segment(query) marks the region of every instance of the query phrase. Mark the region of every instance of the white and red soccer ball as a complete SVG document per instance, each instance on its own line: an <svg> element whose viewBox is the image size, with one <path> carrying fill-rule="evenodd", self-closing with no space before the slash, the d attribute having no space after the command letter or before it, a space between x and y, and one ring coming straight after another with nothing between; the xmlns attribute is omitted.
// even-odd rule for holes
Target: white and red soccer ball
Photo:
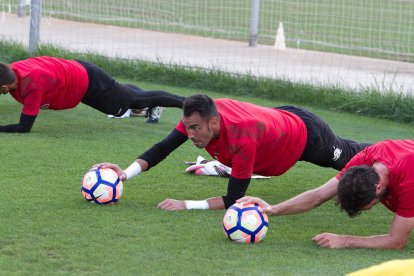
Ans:
<svg viewBox="0 0 414 276"><path fill-rule="evenodd" d="M112 204L117 202L120 198L122 194L123 190L123 184L115 171L111 169L107 168L103 169L99 168L93 168L85 174L82 180L82 185L81 190L82 194L87 201L93 201L98 204Z"/></svg>
<svg viewBox="0 0 414 276"><path fill-rule="evenodd" d="M258 205L252 203L244 205L241 203L236 203L229 207L224 216L223 221L223 227L225 235L231 240L242 243L256 243L261 241L265 236L267 232L268 228L268 218L266 214L261 212L258 208Z"/></svg>

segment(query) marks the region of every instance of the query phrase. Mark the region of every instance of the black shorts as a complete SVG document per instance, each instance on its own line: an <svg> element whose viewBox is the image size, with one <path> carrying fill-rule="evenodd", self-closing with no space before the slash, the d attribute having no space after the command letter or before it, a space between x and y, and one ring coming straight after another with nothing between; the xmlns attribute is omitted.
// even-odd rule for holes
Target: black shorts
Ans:
<svg viewBox="0 0 414 276"><path fill-rule="evenodd" d="M87 91L81 102L90 106L106 114L121 116L129 109L128 99L135 95L131 92L123 85L118 84L114 79L103 70L94 64L81 60L77 60L86 70L88 74L89 82Z"/></svg>
<svg viewBox="0 0 414 276"><path fill-rule="evenodd" d="M316 115L304 109L292 106L280 106L275 108L287 111L296 115L302 119L306 126L307 132L307 141L303 152L299 160L300 161L306 161L320 166L333 168L337 170L342 170L352 157L370 144L366 143L358 143L354 141L342 138L335 135L327 124L320 118Z"/></svg>

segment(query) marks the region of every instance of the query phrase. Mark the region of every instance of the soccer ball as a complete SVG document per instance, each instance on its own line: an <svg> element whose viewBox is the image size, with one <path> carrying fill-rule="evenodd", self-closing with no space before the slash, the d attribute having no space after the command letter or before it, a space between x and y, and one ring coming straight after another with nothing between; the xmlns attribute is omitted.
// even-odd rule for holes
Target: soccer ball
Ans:
<svg viewBox="0 0 414 276"><path fill-rule="evenodd" d="M120 198L122 194L123 190L123 184L114 170L107 168L103 169L99 168L93 168L85 174L82 180L82 185L81 190L82 194L87 201L93 201L98 204L111 204L117 202Z"/></svg>
<svg viewBox="0 0 414 276"><path fill-rule="evenodd" d="M259 212L258 205L252 203L244 205L241 203L236 203L229 207L224 216L223 221L223 227L225 235L231 240L242 243L256 243L261 241L265 236L267 232L268 228L268 218L266 214Z"/></svg>

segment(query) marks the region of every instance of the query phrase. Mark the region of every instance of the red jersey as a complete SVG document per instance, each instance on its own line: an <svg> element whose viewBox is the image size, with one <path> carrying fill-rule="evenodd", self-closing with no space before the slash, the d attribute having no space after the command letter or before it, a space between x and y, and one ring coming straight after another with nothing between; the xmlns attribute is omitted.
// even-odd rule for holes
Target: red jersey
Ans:
<svg viewBox="0 0 414 276"><path fill-rule="evenodd" d="M48 109L59 110L72 108L79 104L86 92L89 84L88 75L86 70L82 65L75 61L49 57L36 57L20 61L10 64L11 69L15 72L18 86L16 90L10 93L17 101L23 104L22 114L34 116L38 114L40 109Z"/></svg>
<svg viewBox="0 0 414 276"><path fill-rule="evenodd" d="M390 210L400 216L405 217L414 217L414 140L387 140L378 143L366 148L362 151L353 157L340 173L336 177L338 180L346 170L353 166L365 165L372 166L375 162L379 162L383 164L387 167L389 173L388 196L380 202Z"/></svg>
<svg viewBox="0 0 414 276"><path fill-rule="evenodd" d="M243 179L250 178L253 173L268 176L276 176L284 173L298 161L304 149L307 139L307 131L304 122L297 116L291 113L273 108L267 108L244 102L228 99L215 99L214 101L217 107L220 119L220 130L219 137L210 141L206 148L207 152L215 159L232 168L231 176L236 178ZM188 136L182 121L175 128L186 136Z"/></svg>

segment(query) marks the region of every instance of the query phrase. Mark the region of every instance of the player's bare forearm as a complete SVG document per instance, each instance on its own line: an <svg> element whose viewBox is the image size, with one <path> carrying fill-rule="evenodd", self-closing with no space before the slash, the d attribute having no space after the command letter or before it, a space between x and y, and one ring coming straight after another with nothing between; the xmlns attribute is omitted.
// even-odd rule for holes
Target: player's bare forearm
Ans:
<svg viewBox="0 0 414 276"><path fill-rule="evenodd" d="M317 188L305 192L285 201L275 205L272 205L270 214L275 216L297 214L302 213L315 208L335 196L337 192L337 188L338 180L334 177L327 182L323 185Z"/></svg>
<svg viewBox="0 0 414 276"><path fill-rule="evenodd" d="M388 234L372 236L364 237L360 236L342 235L338 235L330 233L324 233L316 236L312 239L316 244L322 247L329 248L361 248L384 249L401 249L405 246L405 242L402 243L399 239Z"/></svg>
<svg viewBox="0 0 414 276"><path fill-rule="evenodd" d="M349 246L347 247L356 248L368 248L389 249L400 249L404 248L406 244L406 240L402 240L398 237L393 237L392 235L388 234L383 234L385 235L381 235L365 237L352 236L348 238L348 242Z"/></svg>
<svg viewBox="0 0 414 276"><path fill-rule="evenodd" d="M148 168L148 162L146 160L142 159L138 159L134 162L136 162L141 166L142 170L142 171L146 171Z"/></svg>
<svg viewBox="0 0 414 276"><path fill-rule="evenodd" d="M157 207L164 210L171 211L178 211L188 209L204 209L202 210L209 209L213 210L220 209L224 209L224 203L222 198L220 197L213 197L215 198L211 198L204 200L198 201L190 200L186 200L166 199L159 203Z"/></svg>
<svg viewBox="0 0 414 276"><path fill-rule="evenodd" d="M396 215L395 214L392 220L389 234L370 236L365 237L345 235L338 235L330 233L325 233L315 236L312 240L321 247L334 248L366 248L389 249L401 249L405 247L414 225L414 218L407 218Z"/></svg>
<svg viewBox="0 0 414 276"><path fill-rule="evenodd" d="M207 200L209 207L210 210L220 210L225 208L224 202L222 197L215 197L207 199Z"/></svg>

